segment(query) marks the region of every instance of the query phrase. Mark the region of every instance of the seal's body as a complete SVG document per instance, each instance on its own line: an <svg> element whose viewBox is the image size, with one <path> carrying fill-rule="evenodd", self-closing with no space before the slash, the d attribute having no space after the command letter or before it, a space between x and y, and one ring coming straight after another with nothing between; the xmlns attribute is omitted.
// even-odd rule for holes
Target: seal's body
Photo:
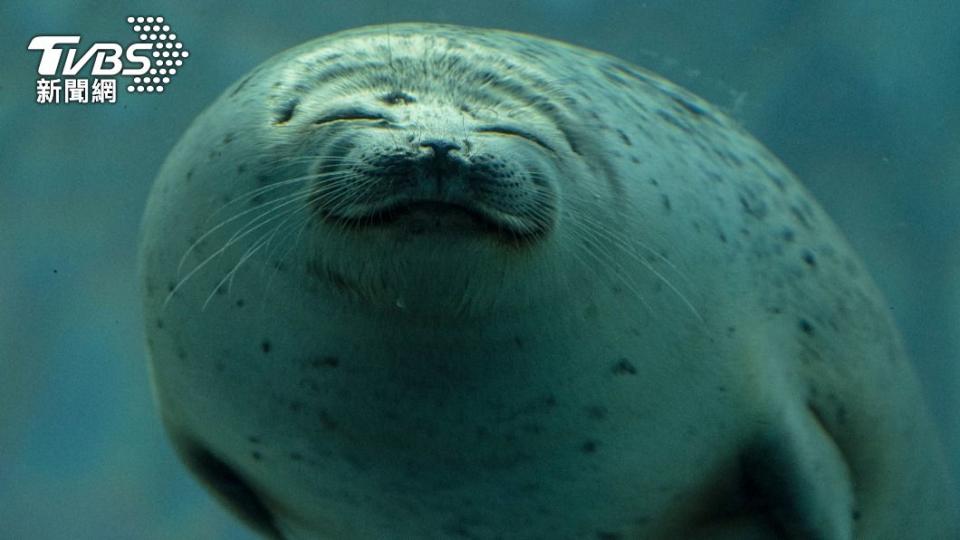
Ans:
<svg viewBox="0 0 960 540"><path fill-rule="evenodd" d="M543 39L511 33L430 25L363 28L314 41L276 57L234 85L190 127L159 175L147 209L142 249L149 348L162 418L186 463L244 519L274 537L334 539L955 538L958 524L939 447L882 299L833 225L785 168L730 120L684 90L614 58Z"/></svg>

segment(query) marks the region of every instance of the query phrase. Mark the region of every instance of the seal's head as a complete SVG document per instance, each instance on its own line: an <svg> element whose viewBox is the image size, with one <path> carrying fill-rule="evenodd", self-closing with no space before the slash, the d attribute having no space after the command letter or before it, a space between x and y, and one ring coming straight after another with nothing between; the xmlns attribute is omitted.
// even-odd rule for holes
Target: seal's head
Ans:
<svg viewBox="0 0 960 540"><path fill-rule="evenodd" d="M428 298L435 303L463 302L463 290L479 288L472 280L501 270L518 278L531 272L519 261L551 251L536 248L558 232L563 214L562 196L587 201L590 183L574 180L589 173L569 127L576 119L561 91L536 65L488 47L466 47L455 34L387 31L347 33L325 46L295 53L258 81L272 81L268 99L258 104L271 115L271 144L264 147L268 156L284 156L285 174L270 173L270 183L304 203L310 214L309 243L316 275L340 290L374 303L393 304L406 298ZM501 289L487 292L465 301L472 309L495 297L517 297ZM356 270L375 266L377 270L360 276ZM250 92L253 82L239 92Z"/></svg>

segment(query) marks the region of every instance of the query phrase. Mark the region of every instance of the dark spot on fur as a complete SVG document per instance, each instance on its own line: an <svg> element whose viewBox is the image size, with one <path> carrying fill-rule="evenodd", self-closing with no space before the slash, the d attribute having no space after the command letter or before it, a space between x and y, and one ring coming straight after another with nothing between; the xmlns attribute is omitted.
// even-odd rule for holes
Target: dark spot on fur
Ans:
<svg viewBox="0 0 960 540"><path fill-rule="evenodd" d="M596 535L597 540L621 540L622 536L617 533L598 531Z"/></svg>
<svg viewBox="0 0 960 540"><path fill-rule="evenodd" d="M295 113L296 109L299 104L299 98L293 98L287 101L274 111L275 117L274 124L284 124L291 120Z"/></svg>
<svg viewBox="0 0 960 540"><path fill-rule="evenodd" d="M613 373L617 375L636 375L637 371L636 367L625 358L620 358L614 365L612 369Z"/></svg>
<svg viewBox="0 0 960 540"><path fill-rule="evenodd" d="M239 164L236 169L238 174L242 174L245 172L246 168L247 167L243 164Z"/></svg>
<svg viewBox="0 0 960 540"><path fill-rule="evenodd" d="M795 206L791 206L790 209L791 213L798 222L804 227L808 229L812 229L811 225L807 217L799 208Z"/></svg>
<svg viewBox="0 0 960 540"><path fill-rule="evenodd" d="M628 146L632 146L632 142L630 138L621 130L618 129L616 130L622 141Z"/></svg>
<svg viewBox="0 0 960 540"><path fill-rule="evenodd" d="M337 368L339 365L339 358L335 356L321 356L312 359L310 363L313 368Z"/></svg>
<svg viewBox="0 0 960 540"><path fill-rule="evenodd" d="M816 260L814 254L808 251L805 251L802 256L803 260L806 264L812 268L816 266Z"/></svg>
<svg viewBox="0 0 960 540"><path fill-rule="evenodd" d="M693 134L693 129L684 121L671 114L669 111L664 110L659 110L656 114L659 116L669 124L688 134Z"/></svg>
<svg viewBox="0 0 960 540"><path fill-rule="evenodd" d="M262 460L262 454L258 451L251 451L251 456L254 460L258 461Z"/></svg>
<svg viewBox="0 0 960 540"><path fill-rule="evenodd" d="M603 69L601 74L611 82L619 86L624 87L628 86L628 82L622 77L617 73L608 69Z"/></svg>
<svg viewBox="0 0 960 540"><path fill-rule="evenodd" d="M256 444L260 444L261 440L258 436L252 435L251 435L247 437L247 440L251 443Z"/></svg>
<svg viewBox="0 0 960 540"><path fill-rule="evenodd" d="M801 319L799 322L799 327L803 333L809 336L812 336L814 332L813 326L805 319Z"/></svg>
<svg viewBox="0 0 960 540"><path fill-rule="evenodd" d="M591 405L586 408L586 412L588 416L592 419L597 420L602 420L606 418L608 412L605 406L599 405Z"/></svg>
<svg viewBox="0 0 960 540"><path fill-rule="evenodd" d="M261 343L261 349L264 354L268 354L271 350L272 346L270 342L271 341L265 340Z"/></svg>
<svg viewBox="0 0 960 540"><path fill-rule="evenodd" d="M781 192L786 192L786 182L783 177L779 175L765 170L768 177L777 187Z"/></svg>
<svg viewBox="0 0 960 540"><path fill-rule="evenodd" d="M235 139L236 134L232 132L227 134L226 134L223 139L223 144L227 144L231 142Z"/></svg>
<svg viewBox="0 0 960 540"><path fill-rule="evenodd" d="M793 230L789 228L784 228L781 233L782 239L786 242L792 242L795 238L795 234Z"/></svg>
<svg viewBox="0 0 960 540"><path fill-rule="evenodd" d="M665 193L661 197L663 207L667 213L670 213L672 208L671 206L671 202L669 198Z"/></svg>
<svg viewBox="0 0 960 540"><path fill-rule="evenodd" d="M337 421L328 414L326 410L321 410L319 414L319 418L320 424L322 428L328 431L332 431L336 430L338 425Z"/></svg>
<svg viewBox="0 0 960 540"><path fill-rule="evenodd" d="M289 455L290 459L294 461L302 461L303 457L301 453L295 452L291 452Z"/></svg>
<svg viewBox="0 0 960 540"><path fill-rule="evenodd" d="M725 182L723 176L715 172L710 171L706 171L706 176L713 181L717 183L723 183Z"/></svg>
<svg viewBox="0 0 960 540"><path fill-rule="evenodd" d="M514 336L514 344L516 345L517 349L522 349L524 345L524 343L523 339L519 336Z"/></svg>
<svg viewBox="0 0 960 540"><path fill-rule="evenodd" d="M234 96L244 88L248 83L259 71L259 69L252 73L241 81L231 93L230 97ZM275 83L273 87L279 86L279 83Z"/></svg>
<svg viewBox="0 0 960 540"><path fill-rule="evenodd" d="M194 172L194 168L192 167L193 168L189 169L186 175L186 180L188 181L192 179Z"/></svg>
<svg viewBox="0 0 960 540"><path fill-rule="evenodd" d="M238 299L236 302L236 306L238 307L242 307L245 305L245 301L242 299Z"/></svg>
<svg viewBox="0 0 960 540"><path fill-rule="evenodd" d="M586 440L581 447L581 452L588 454L592 454L596 452L598 448L598 443L593 440Z"/></svg>
<svg viewBox="0 0 960 540"><path fill-rule="evenodd" d="M163 329L164 327L164 321L161 319L157 319L156 323L156 327L159 329Z"/></svg>
<svg viewBox="0 0 960 540"><path fill-rule="evenodd" d="M762 200L750 194L739 194L739 201L744 212L753 217L759 220L764 219L767 214L767 209Z"/></svg>
<svg viewBox="0 0 960 540"><path fill-rule="evenodd" d="M716 148L712 148L713 153L723 161L728 164L738 167L742 167L743 164L741 159L736 155L730 152Z"/></svg>

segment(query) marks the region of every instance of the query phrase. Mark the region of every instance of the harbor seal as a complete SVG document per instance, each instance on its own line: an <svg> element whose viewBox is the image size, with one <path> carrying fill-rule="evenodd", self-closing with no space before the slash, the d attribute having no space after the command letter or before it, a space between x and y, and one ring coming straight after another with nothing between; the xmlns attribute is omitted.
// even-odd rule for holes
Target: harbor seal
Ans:
<svg viewBox="0 0 960 540"><path fill-rule="evenodd" d="M956 501L936 435L883 300L835 226L780 162L719 110L656 75L603 54L528 35L439 25L412 24L362 28L328 36L280 54L234 84L192 124L161 169L146 210L141 253L150 366L162 419L183 460L232 510L266 536L288 539L588 539L769 538L838 539L958 538Z"/></svg>

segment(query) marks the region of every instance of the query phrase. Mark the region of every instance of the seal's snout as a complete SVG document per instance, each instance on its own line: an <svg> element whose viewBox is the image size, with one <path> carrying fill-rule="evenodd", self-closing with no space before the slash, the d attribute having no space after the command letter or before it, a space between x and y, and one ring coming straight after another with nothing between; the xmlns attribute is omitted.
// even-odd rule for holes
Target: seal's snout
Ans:
<svg viewBox="0 0 960 540"><path fill-rule="evenodd" d="M450 139L437 139L426 139L419 143L420 155L411 163L413 180L419 179L423 184L424 192L434 192L433 195L442 196L459 182L463 169L468 167L468 163L460 153L461 145Z"/></svg>
<svg viewBox="0 0 960 540"><path fill-rule="evenodd" d="M449 152L453 150L460 150L461 146L454 141L443 139L429 139L420 142L420 148L429 148L436 159L441 159L446 158Z"/></svg>
<svg viewBox="0 0 960 540"><path fill-rule="evenodd" d="M437 229L453 230L463 223L473 223L470 228L513 240L530 237L542 237L550 227L555 213L552 190L539 180L545 169L539 160L522 158L532 152L528 146L514 147L520 136L505 136L499 133L484 133L481 141L445 135L427 126L421 129L434 132L423 136L410 130L406 137L383 136L382 128L365 129L350 140L349 153L351 165L347 169L343 156L319 163L314 204L318 216L331 224L352 229L398 225L398 230L423 230L422 223L429 222ZM344 173L328 174L342 169ZM393 133L403 129L394 127Z"/></svg>

